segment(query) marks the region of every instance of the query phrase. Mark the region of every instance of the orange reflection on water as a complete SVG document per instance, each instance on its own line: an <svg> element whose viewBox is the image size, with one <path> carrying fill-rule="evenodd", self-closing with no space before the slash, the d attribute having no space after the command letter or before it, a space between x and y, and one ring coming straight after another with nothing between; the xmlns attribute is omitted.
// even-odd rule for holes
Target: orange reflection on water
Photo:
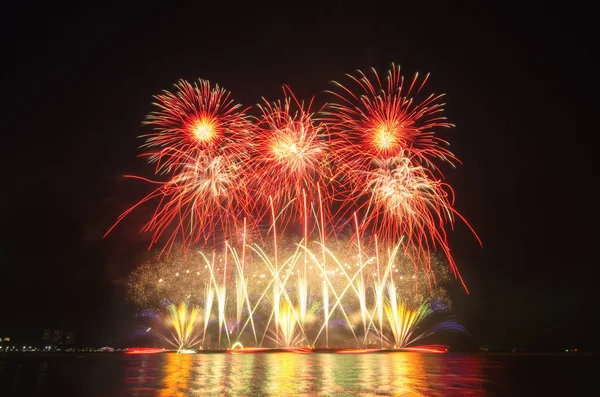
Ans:
<svg viewBox="0 0 600 397"><path fill-rule="evenodd" d="M389 356L391 374L388 376L391 380L390 387L391 391L396 395L409 396L424 396L429 394L425 393L427 387L426 378L424 375L425 370L423 361L424 355L420 354L402 353L391 353Z"/></svg>
<svg viewBox="0 0 600 397"><path fill-rule="evenodd" d="M313 396L361 395L366 396L388 395L397 396L463 396L476 397L485 395L485 376L481 357L477 356L446 354L428 354L401 352L366 354L342 354L324 353L298 354L279 353L240 354L196 354L192 355L168 354L152 357L161 360L162 384L158 396L210 395Z"/></svg>
<svg viewBox="0 0 600 397"><path fill-rule="evenodd" d="M194 359L193 355L168 353L166 355L165 370L165 374L163 380L164 387L159 392L159 396L163 397L172 396L188 396L190 387L190 373L194 363Z"/></svg>

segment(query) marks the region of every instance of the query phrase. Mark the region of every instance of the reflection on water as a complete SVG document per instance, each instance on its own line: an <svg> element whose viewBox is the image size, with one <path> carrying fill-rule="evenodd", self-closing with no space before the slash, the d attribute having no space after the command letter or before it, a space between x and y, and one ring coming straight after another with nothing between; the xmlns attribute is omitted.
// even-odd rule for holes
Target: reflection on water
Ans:
<svg viewBox="0 0 600 397"><path fill-rule="evenodd" d="M127 355L107 353L83 356L42 356L0 357L0 395L110 396L344 396L502 396L563 394L571 396L578 395L576 388L586 388L585 380L580 377L597 362L597 355L525 355L513 354L483 355L396 353L364 354L330 354L326 353L306 354L281 353L241 354L181 354ZM558 373L561 377L553 383L549 375Z"/></svg>
<svg viewBox="0 0 600 397"><path fill-rule="evenodd" d="M416 396L483 396L485 392L480 366L480 359L476 356L434 355L411 353L363 354L356 355L274 353L270 354L208 354L186 355L171 354L130 357L123 357L127 365L125 382L128 392L137 395L153 392L160 396L217 395L259 395L284 396L317 395L325 396L354 395L368 396L383 395Z"/></svg>
<svg viewBox="0 0 600 397"><path fill-rule="evenodd" d="M190 388L190 380L193 363L193 359L190 355L172 354L168 354L164 367L164 376L163 380L164 386L160 391L159 396L163 397L172 396L186 396L187 392Z"/></svg>

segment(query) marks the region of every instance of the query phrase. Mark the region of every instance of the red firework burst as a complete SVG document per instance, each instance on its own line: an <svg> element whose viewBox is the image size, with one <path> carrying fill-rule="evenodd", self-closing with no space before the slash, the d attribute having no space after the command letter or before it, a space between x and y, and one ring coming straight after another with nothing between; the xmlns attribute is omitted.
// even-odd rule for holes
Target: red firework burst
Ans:
<svg viewBox="0 0 600 397"><path fill-rule="evenodd" d="M448 258L452 272L461 278L449 249L445 227L448 223L452 228L457 216L467 223L453 207L455 194L449 185L436 178L430 170L413 162L406 156L399 155L395 157L375 162L374 167L366 172L363 193L368 199L360 208L364 213L363 227L380 237L380 240L388 244L393 244L404 236L408 247L416 247L418 253L427 253L438 246ZM419 254L418 261L429 256Z"/></svg>
<svg viewBox="0 0 600 397"><path fill-rule="evenodd" d="M450 162L458 160L447 148L447 142L435 135L435 129L453 127L441 114L445 104L441 102L444 94L423 96L421 92L428 79L428 75L419 83L418 72L410 83L406 83L400 71L400 67L392 64L384 86L375 69L371 69L374 77L370 80L364 72L358 71L358 76L347 75L356 86L358 93L338 82L334 82L339 92L327 91L335 97L323 119L332 129L332 137L340 154L345 159L345 163L367 169L373 159L377 160L391 158L408 151L412 156L429 165L436 167L430 160L435 159Z"/></svg>
<svg viewBox="0 0 600 397"><path fill-rule="evenodd" d="M250 169L253 174L249 176L260 213L264 213L268 208L270 196L280 209L289 205L295 210L291 216L301 217L305 193L309 203L316 202L319 184L322 191L329 177L329 170L327 166L328 151L327 144L327 129L325 125L314 120L311 110L312 100L307 105L296 98L289 87L283 86L284 97L283 101L271 102L263 99L263 104L258 105L261 115L255 129L255 134L252 140L252 152Z"/></svg>
<svg viewBox="0 0 600 397"><path fill-rule="evenodd" d="M162 235L168 235L167 246L171 247L179 235L182 239L182 245L187 248L192 243L213 238L217 229L227 232L242 219L248 197L240 168L247 162L248 154L245 146L252 126L250 119L240 107L229 99L230 93L216 85L212 88L208 81L200 80L194 84L181 80L175 86L176 92L166 92L155 97L158 110L149 114L144 124L154 127L153 132L142 136L147 139L142 148L148 150L141 155L147 156L150 163L156 163L155 173L169 176L167 181L152 181L141 177L129 176L158 185L156 189L122 214L106 235L123 219L139 206L154 199L159 201L151 218L141 230L153 233L151 246L155 244Z"/></svg>
<svg viewBox="0 0 600 397"><path fill-rule="evenodd" d="M212 157L222 155L224 151L228 151L227 155L233 155L242 150L240 143L246 138L251 127L251 123L244 109L230 98L230 92L216 85L212 87L209 81L200 79L194 84L181 80L174 85L175 92L165 91L160 95L156 95L154 105L159 109L149 114L143 124L153 127L153 132L141 136L147 139L142 148L147 151L141 156L147 156L149 161L156 164L156 173L171 173L174 164L183 164L182 158L204 155Z"/></svg>

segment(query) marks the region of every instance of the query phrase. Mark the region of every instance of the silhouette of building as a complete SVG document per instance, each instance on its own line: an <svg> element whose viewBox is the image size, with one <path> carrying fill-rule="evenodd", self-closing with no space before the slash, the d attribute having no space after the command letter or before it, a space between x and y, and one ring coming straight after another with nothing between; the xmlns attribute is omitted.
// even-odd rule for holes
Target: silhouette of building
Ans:
<svg viewBox="0 0 600 397"><path fill-rule="evenodd" d="M63 334L62 330L58 329L60 330L54 330L52 336L52 342L55 343L62 343L63 341Z"/></svg>
<svg viewBox="0 0 600 397"><path fill-rule="evenodd" d="M73 332L69 331L71 332L66 332L64 341L65 343L65 344L69 345L74 343L75 336L75 332Z"/></svg>
<svg viewBox="0 0 600 397"><path fill-rule="evenodd" d="M46 341L50 341L52 337L52 330L50 329L44 329L43 332L42 336L42 340Z"/></svg>

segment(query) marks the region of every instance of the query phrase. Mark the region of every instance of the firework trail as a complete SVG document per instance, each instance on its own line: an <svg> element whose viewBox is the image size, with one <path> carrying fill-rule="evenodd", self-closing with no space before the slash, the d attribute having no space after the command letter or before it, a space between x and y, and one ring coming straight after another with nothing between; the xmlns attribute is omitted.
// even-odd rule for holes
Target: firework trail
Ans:
<svg viewBox="0 0 600 397"><path fill-rule="evenodd" d="M283 86L284 99L274 102L270 102L263 98L263 103L257 105L261 114L255 128L251 144L253 150L250 159L248 179L251 183L253 197L256 201L259 217L269 211L270 200L277 204L279 210L286 206L291 209L280 217L280 223L285 225L290 218L302 219L304 202L317 203L319 187L324 189L330 177L330 170L328 166L327 127L322 123L314 120L314 113L311 112L312 100L307 104L298 100L289 87Z"/></svg>

